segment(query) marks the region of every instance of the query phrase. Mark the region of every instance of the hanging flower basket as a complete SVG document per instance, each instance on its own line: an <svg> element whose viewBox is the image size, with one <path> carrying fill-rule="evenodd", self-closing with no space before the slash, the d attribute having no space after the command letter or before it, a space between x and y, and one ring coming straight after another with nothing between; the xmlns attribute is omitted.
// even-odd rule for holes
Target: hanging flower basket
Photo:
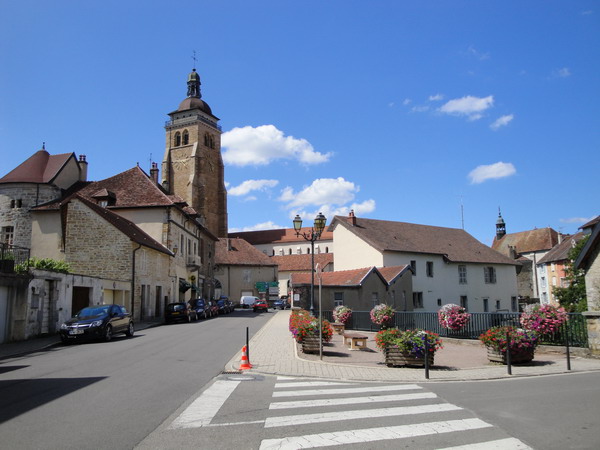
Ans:
<svg viewBox="0 0 600 450"><path fill-rule="evenodd" d="M389 328L392 326L394 319L394 315L395 313L392 307L385 304L379 304L370 311L370 315L371 321L375 324L380 326L382 330Z"/></svg>
<svg viewBox="0 0 600 450"><path fill-rule="evenodd" d="M449 330L458 331L464 328L469 323L471 315L466 312L465 308L455 304L445 304L438 312L438 320L441 326Z"/></svg>

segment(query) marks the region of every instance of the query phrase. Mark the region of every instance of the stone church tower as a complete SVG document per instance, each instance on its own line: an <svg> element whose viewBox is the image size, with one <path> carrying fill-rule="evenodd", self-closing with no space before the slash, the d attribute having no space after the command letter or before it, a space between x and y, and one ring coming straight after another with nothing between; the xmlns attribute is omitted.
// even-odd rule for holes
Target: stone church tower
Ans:
<svg viewBox="0 0 600 450"><path fill-rule="evenodd" d="M162 164L162 185L170 193L178 195L197 211L205 227L217 237L227 237L228 229L227 206L227 196L224 180L224 167L221 154L221 128L218 124L218 118L214 116L208 104L201 99L200 84L200 77L194 68L187 79L187 97L180 104L177 110L169 113L170 119L166 124L166 148Z"/></svg>

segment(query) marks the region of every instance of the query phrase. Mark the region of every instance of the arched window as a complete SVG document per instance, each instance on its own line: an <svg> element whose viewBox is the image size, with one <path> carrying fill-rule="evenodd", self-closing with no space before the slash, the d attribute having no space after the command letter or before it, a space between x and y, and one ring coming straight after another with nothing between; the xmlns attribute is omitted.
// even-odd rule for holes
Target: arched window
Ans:
<svg viewBox="0 0 600 450"><path fill-rule="evenodd" d="M204 145L207 147L211 146L210 145L210 137L208 133L205 133L204 136Z"/></svg>
<svg viewBox="0 0 600 450"><path fill-rule="evenodd" d="M176 132L175 136L174 145L176 146L180 146L181 144L181 134L178 132Z"/></svg>
<svg viewBox="0 0 600 450"><path fill-rule="evenodd" d="M188 145L189 143L189 134L187 130L184 130L183 133L183 145Z"/></svg>
<svg viewBox="0 0 600 450"><path fill-rule="evenodd" d="M214 138L211 134L209 137L209 147L213 149L215 148L214 145Z"/></svg>

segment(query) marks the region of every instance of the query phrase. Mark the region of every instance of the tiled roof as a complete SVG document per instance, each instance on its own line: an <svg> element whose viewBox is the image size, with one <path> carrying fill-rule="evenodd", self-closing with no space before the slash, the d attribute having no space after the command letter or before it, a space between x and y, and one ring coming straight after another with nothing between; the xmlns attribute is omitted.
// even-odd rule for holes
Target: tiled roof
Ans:
<svg viewBox="0 0 600 450"><path fill-rule="evenodd" d="M101 217L112 225L133 241L144 246L151 248L171 256L174 254L167 248L151 237L132 222L105 208L101 207L95 203L77 194L76 194L68 201L64 202L61 206L66 207L70 200L75 199L79 200Z"/></svg>
<svg viewBox="0 0 600 450"><path fill-rule="evenodd" d="M594 225L600 222L600 215L598 216L581 226L580 229L590 228Z"/></svg>
<svg viewBox="0 0 600 450"><path fill-rule="evenodd" d="M306 242L302 236L296 236L296 231L292 228L287 228L285 229L261 230L257 231L229 233L229 237L238 237L244 239L253 245L268 244L279 244L297 242ZM326 229L322 232L320 240L316 241L317 243L322 240L333 240L333 233ZM308 234L312 231L310 227L303 227L300 231Z"/></svg>
<svg viewBox="0 0 600 450"><path fill-rule="evenodd" d="M312 259L310 254L295 254L291 255L273 256L270 259L279 265L279 271L310 271L311 269ZM314 255L315 265L319 264L324 270L328 265L333 264L333 253L319 253Z"/></svg>
<svg viewBox="0 0 600 450"><path fill-rule="evenodd" d="M538 262L538 264L542 264L567 260L568 254L573 247L577 242L585 237L585 235L583 232L579 232L574 235L570 236L563 236L563 241L555 246L542 258Z"/></svg>
<svg viewBox="0 0 600 450"><path fill-rule="evenodd" d="M267 256L243 239L235 238L221 238L216 242L215 253L215 263L221 265L242 265L265 266L276 266L276 263Z"/></svg>
<svg viewBox="0 0 600 450"><path fill-rule="evenodd" d="M558 233L551 228L547 227L539 229L507 234L498 240L494 239L492 246L493 249L498 251L503 254L509 255L511 246L519 254L540 251L549 250L555 246L558 242Z"/></svg>
<svg viewBox="0 0 600 450"><path fill-rule="evenodd" d="M349 230L381 252L388 251L442 255L452 262L488 263L501 264L515 264L515 261L503 255L478 241L464 230L459 229L371 219L356 218L356 226L351 226L346 217L336 216L332 222L331 227L343 226Z"/></svg>
<svg viewBox="0 0 600 450"><path fill-rule="evenodd" d="M373 267L341 271L325 272L322 273L322 286L360 286L365 277L372 271L377 269ZM311 273L292 273L290 277L290 281L293 286L297 286L303 284L311 284ZM319 284L318 278L315 274L315 285Z"/></svg>
<svg viewBox="0 0 600 450"><path fill-rule="evenodd" d="M371 267L341 271L323 272L321 280L322 286L360 286L365 278L372 272L381 277L383 281L389 285L400 275L410 269L406 264L399 266L393 266L381 268ZM292 273L290 277L291 283L294 286L311 284L311 273ZM315 275L315 284L319 283L318 277Z"/></svg>
<svg viewBox="0 0 600 450"><path fill-rule="evenodd" d="M26 160L10 172L0 179L0 183L51 183L70 158L75 158L74 153L68 153L55 155L51 155L45 150L39 150Z"/></svg>

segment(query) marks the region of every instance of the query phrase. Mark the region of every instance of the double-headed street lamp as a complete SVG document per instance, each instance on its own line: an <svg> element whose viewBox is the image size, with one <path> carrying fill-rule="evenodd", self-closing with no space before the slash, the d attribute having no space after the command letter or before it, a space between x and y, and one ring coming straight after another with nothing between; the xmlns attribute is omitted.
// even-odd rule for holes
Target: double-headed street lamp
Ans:
<svg viewBox="0 0 600 450"><path fill-rule="evenodd" d="M311 241L311 277L310 300L310 312L313 317L314 315L314 274L315 270L314 255L314 242L319 239L325 227L326 221L326 217L320 212L315 218L313 228L308 232L301 232L302 224L302 220L298 214L293 221L294 228L297 237L302 236L307 241Z"/></svg>

